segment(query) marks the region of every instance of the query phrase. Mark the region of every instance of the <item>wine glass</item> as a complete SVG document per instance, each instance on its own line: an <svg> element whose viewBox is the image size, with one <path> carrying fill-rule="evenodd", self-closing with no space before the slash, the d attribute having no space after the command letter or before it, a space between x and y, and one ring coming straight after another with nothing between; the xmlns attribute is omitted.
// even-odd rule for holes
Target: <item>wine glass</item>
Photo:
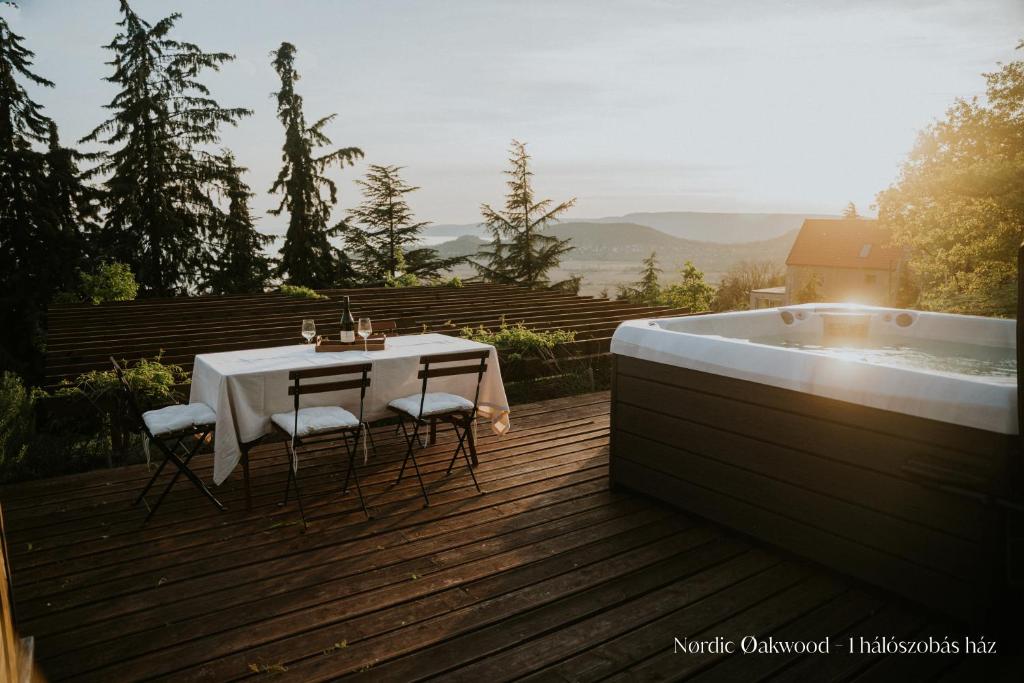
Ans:
<svg viewBox="0 0 1024 683"><path fill-rule="evenodd" d="M312 340L316 333L315 324L314 319L303 319L302 323L301 332L302 337L304 338L307 344Z"/></svg>
<svg viewBox="0 0 1024 683"><path fill-rule="evenodd" d="M358 325L357 329L358 333L364 340L364 353L367 349L367 339L372 333L371 319L368 317L361 317L358 321Z"/></svg>

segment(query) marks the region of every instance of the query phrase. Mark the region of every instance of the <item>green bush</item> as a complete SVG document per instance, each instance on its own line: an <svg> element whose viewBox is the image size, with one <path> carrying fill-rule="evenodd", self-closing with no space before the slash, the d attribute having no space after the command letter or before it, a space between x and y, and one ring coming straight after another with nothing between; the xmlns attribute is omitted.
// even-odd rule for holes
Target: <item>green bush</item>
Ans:
<svg viewBox="0 0 1024 683"><path fill-rule="evenodd" d="M444 282L444 286L455 288L462 288L464 285L463 281L457 276L453 276L448 280Z"/></svg>
<svg viewBox="0 0 1024 683"><path fill-rule="evenodd" d="M13 478L14 474L23 467L28 455L34 431L35 402L37 397L36 391L25 387L20 378L13 373L5 372L0 377L0 481L7 481Z"/></svg>
<svg viewBox="0 0 1024 683"><path fill-rule="evenodd" d="M138 292L138 285L132 272L128 265L116 262L104 262L99 265L94 274L81 273L82 289L85 300L95 304L99 304L104 302L134 300Z"/></svg>
<svg viewBox="0 0 1024 683"><path fill-rule="evenodd" d="M411 273L405 273L396 277L387 276L385 279L385 286L395 288L419 286L421 284L417 276Z"/></svg>
<svg viewBox="0 0 1024 683"><path fill-rule="evenodd" d="M121 362L125 376L140 404L140 410L146 410L175 402L174 387L188 381L189 375L178 365L162 363L162 356L159 355L152 359L142 359L133 363ZM105 408L118 400L121 390L121 384L112 368L111 370L94 370L80 375L73 381L65 380L57 392L58 396L82 396L96 406Z"/></svg>
<svg viewBox="0 0 1024 683"><path fill-rule="evenodd" d="M329 298L319 294L309 287L285 284L283 284L278 289L279 293L292 297L318 300Z"/></svg>
<svg viewBox="0 0 1024 683"><path fill-rule="evenodd" d="M460 332L461 337L492 345L502 352L503 360L516 361L528 358L553 358L555 346L575 341L575 332L561 329L546 331L530 329L521 321L509 326L503 319L498 330L489 330L482 326L477 328L465 327Z"/></svg>

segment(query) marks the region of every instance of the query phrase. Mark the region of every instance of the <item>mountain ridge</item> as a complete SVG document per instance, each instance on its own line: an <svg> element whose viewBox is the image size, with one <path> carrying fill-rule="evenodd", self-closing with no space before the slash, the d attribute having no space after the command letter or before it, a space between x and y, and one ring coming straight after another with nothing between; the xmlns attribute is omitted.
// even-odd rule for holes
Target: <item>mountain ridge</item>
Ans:
<svg viewBox="0 0 1024 683"><path fill-rule="evenodd" d="M826 218L839 217L825 214L799 213L741 213L678 211L674 212L635 212L616 217L606 217L591 219L572 219L552 224L551 228L573 224L614 224L646 227L674 237L696 241L720 244L735 244L773 239L799 228L806 218ZM486 236L486 231L481 224L443 224L428 226L422 233L428 236L446 236L457 237L467 235Z"/></svg>

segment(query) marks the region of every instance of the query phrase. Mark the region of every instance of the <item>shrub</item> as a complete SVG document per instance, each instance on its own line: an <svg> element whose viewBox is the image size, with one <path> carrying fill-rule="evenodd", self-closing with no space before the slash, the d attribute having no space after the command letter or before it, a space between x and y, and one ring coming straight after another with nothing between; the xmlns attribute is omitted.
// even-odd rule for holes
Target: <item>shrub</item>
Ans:
<svg viewBox="0 0 1024 683"><path fill-rule="evenodd" d="M465 327L460 332L461 337L492 345L503 352L503 358L510 361L515 361L527 358L553 358L555 346L575 341L575 332L561 329L546 331L530 329L521 321L510 326L503 319L498 330L489 330L482 326L477 328Z"/></svg>
<svg viewBox="0 0 1024 683"><path fill-rule="evenodd" d="M139 402L142 410L164 405L174 401L174 387L188 381L189 375L179 365L162 363L162 356L158 355L152 359L142 359L133 363L121 362L126 378ZM98 406L107 406L120 395L121 385L113 369L109 370L95 370L79 375L73 382L65 380L56 394L60 396L80 395Z"/></svg>
<svg viewBox="0 0 1024 683"><path fill-rule="evenodd" d="M81 375L72 382L65 381L57 393L57 397L77 397L88 401L100 416L102 421L97 425L93 419L93 436L101 439L105 447L108 462L112 450L127 454L130 435L123 422L129 411L122 398L120 382L112 369L91 371ZM142 359L133 363L122 362L126 378L139 404L139 409L145 411L175 402L175 388L188 380L189 376L179 365L163 363L160 355L152 359Z"/></svg>
<svg viewBox="0 0 1024 683"><path fill-rule="evenodd" d="M411 273L405 273L395 277L387 276L385 279L385 286L395 288L419 286L421 284L417 276Z"/></svg>
<svg viewBox="0 0 1024 683"><path fill-rule="evenodd" d="M279 293L292 297L299 298L313 299L315 300L329 298L319 294L309 287L285 284L283 284L278 289Z"/></svg>
<svg viewBox="0 0 1024 683"><path fill-rule="evenodd" d="M445 286L453 288L463 288L464 284L460 277L454 276L447 280L444 284Z"/></svg>
<svg viewBox="0 0 1024 683"><path fill-rule="evenodd" d="M27 457L34 430L34 413L37 390L27 389L16 374L5 371L0 378L0 481L9 481L22 466Z"/></svg>
<svg viewBox="0 0 1024 683"><path fill-rule="evenodd" d="M82 289L85 300L97 305L104 302L134 300L138 292L138 285L132 272L128 265L116 262L104 262L99 265L93 274L81 273Z"/></svg>

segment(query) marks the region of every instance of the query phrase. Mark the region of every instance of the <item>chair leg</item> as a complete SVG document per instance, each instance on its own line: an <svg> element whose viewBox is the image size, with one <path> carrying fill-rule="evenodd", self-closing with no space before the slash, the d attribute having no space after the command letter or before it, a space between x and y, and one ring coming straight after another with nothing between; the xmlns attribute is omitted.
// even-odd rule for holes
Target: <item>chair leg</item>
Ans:
<svg viewBox="0 0 1024 683"><path fill-rule="evenodd" d="M300 513L300 518L302 522L304 531L308 529L308 525L305 518L303 505L302 503L297 470L293 470L290 462L289 464L289 468L292 473L292 479L294 483L296 494L296 498Z"/></svg>
<svg viewBox="0 0 1024 683"><path fill-rule="evenodd" d="M429 499L414 453L414 443L418 438L418 432L421 423L417 420L413 434L413 438L408 441L407 452L397 480L396 484L401 481L404 471L407 462L411 459L419 482L426 506L429 506Z"/></svg>
<svg viewBox="0 0 1024 683"><path fill-rule="evenodd" d="M173 476L171 480L158 498L154 506L149 511L143 523L143 526L147 524L161 504L182 473L183 469L178 460L175 464L178 465L178 469Z"/></svg>
<svg viewBox="0 0 1024 683"><path fill-rule="evenodd" d="M463 455L466 461L469 472L473 481L475 487L478 492L482 492L478 482L475 476L474 468L469 455L464 448L463 451Z"/></svg>
<svg viewBox="0 0 1024 683"><path fill-rule="evenodd" d="M450 475L451 470L461 451L465 459L476 489L478 492L482 492L474 473L469 454L465 447L465 441L467 438L470 427L466 424L459 425L454 419L452 423L459 435L459 439L457 447L450 462L446 472L446 476Z"/></svg>
<svg viewBox="0 0 1024 683"><path fill-rule="evenodd" d="M287 504L290 489L293 484L295 489L297 501L304 530L308 528L304 512L299 485L297 469L295 465L297 459L295 456L295 451L290 443L286 443L286 449L289 455L288 465L288 474L284 500L279 504L280 508Z"/></svg>
<svg viewBox="0 0 1024 683"><path fill-rule="evenodd" d="M198 451L209 432L207 431L198 438L196 443L183 460L176 455L172 449L165 450L165 459L139 498L141 500L152 484L156 474L160 472L169 460L173 462L178 469L157 500L155 504L149 511L143 523L147 524L182 474L186 476L206 498L210 500L219 510L224 511L225 507L220 502L209 490L198 476L190 469L189 464Z"/></svg>
<svg viewBox="0 0 1024 683"><path fill-rule="evenodd" d="M161 463L159 465L154 473L143 489L138 495L132 504L132 507L136 506L142 501L153 485L165 467L169 459L165 456Z"/></svg>
<svg viewBox="0 0 1024 683"><path fill-rule="evenodd" d="M361 489L360 482L358 476L358 467L355 460L358 453L358 449L362 427L360 426L355 435L354 439L354 443L352 447L349 451L349 469L352 474L356 485L358 497L365 516L368 520L370 517Z"/></svg>
<svg viewBox="0 0 1024 683"><path fill-rule="evenodd" d="M467 433L467 439L471 456L472 465L478 465L478 457L476 448L475 437L473 430L473 423L474 418L468 422L466 427Z"/></svg>
<svg viewBox="0 0 1024 683"><path fill-rule="evenodd" d="M367 436L370 448L373 452L375 458L379 457L372 431L367 423L363 423L363 426L366 431Z"/></svg>
<svg viewBox="0 0 1024 683"><path fill-rule="evenodd" d="M207 431L198 439L196 445L190 452L184 461L184 474L200 491L206 497L222 512L226 509L214 495L209 490L201 479L190 469L189 465L192 459L197 453L209 432Z"/></svg>
<svg viewBox="0 0 1024 683"><path fill-rule="evenodd" d="M465 446L464 446L466 435L465 430L459 430L459 425L453 421L452 423L458 436L458 442L452 458L446 471L445 477L446 476L450 475L453 466L459 454L459 450L464 450Z"/></svg>

